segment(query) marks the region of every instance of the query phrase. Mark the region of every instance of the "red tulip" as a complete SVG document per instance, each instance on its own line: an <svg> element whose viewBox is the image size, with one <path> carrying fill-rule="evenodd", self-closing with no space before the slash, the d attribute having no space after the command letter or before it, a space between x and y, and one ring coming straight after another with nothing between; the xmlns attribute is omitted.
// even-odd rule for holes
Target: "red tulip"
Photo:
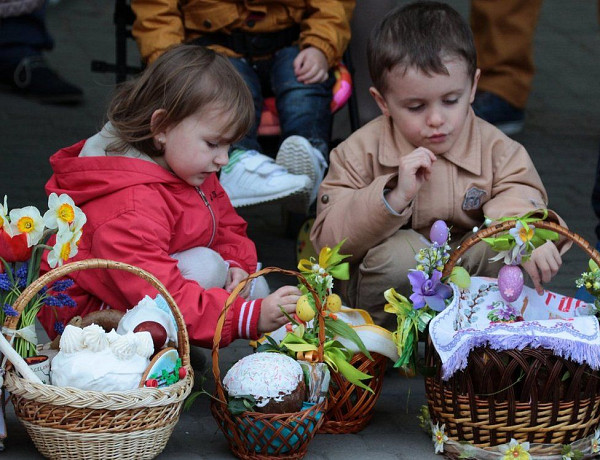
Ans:
<svg viewBox="0 0 600 460"><path fill-rule="evenodd" d="M21 262L29 260L33 249L33 247L28 247L27 242L27 235L24 233L11 237L4 229L0 228L0 255L5 261L10 263L15 262Z"/></svg>

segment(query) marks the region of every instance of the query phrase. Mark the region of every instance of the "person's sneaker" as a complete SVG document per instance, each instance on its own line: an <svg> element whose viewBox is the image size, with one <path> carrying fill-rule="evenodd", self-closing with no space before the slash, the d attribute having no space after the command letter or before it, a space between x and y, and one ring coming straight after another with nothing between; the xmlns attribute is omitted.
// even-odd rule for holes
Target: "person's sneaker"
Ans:
<svg viewBox="0 0 600 460"><path fill-rule="evenodd" d="M314 148L306 138L297 135L293 135L285 139L282 143L276 157L276 163L284 167L290 172L294 174L302 174L308 176L311 182L309 186L302 193L295 195L287 204L288 210L304 214L308 211L310 204L316 199L319 187L327 167L327 163L323 155L318 149Z"/></svg>
<svg viewBox="0 0 600 460"><path fill-rule="evenodd" d="M231 155L228 164L221 169L220 182L227 193L234 207L248 206L281 199L302 191L311 185L311 181L307 176L291 174L281 166L277 165L273 159L254 150L246 150L236 149Z"/></svg>
<svg viewBox="0 0 600 460"><path fill-rule="evenodd" d="M48 67L47 63L41 55L26 57L16 64L11 65L5 64L0 67L0 82L9 85L20 94L32 97L37 99L44 103L55 104L73 104L81 102L83 97L83 93L81 89L62 79L58 74Z"/></svg>
<svg viewBox="0 0 600 460"><path fill-rule="evenodd" d="M518 108L512 105L502 98L490 92L483 91L477 92L472 106L476 115L481 118L494 125L507 135L512 135L522 131L524 124L524 110Z"/></svg>

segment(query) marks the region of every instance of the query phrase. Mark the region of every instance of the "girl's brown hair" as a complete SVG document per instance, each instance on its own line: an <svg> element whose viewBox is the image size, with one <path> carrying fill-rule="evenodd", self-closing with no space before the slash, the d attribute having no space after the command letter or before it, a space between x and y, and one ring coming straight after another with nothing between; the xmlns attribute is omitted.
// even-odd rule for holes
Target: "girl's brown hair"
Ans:
<svg viewBox="0 0 600 460"><path fill-rule="evenodd" d="M402 65L406 69L413 66L425 73L447 74L448 72L443 60L448 57L459 57L465 60L469 77L473 79L476 72L477 58L472 33L469 26L455 9L444 3L423 1L396 8L386 15L373 30L369 38L367 54L370 74L375 88L383 95L388 88L387 83L388 74L396 65Z"/></svg>
<svg viewBox="0 0 600 460"><path fill-rule="evenodd" d="M114 133L120 140L109 146L110 150L121 152L131 147L152 157L162 155L162 151L155 146L152 132L159 132L204 109L217 109L228 115L227 126L232 128L234 139L227 139L232 143L242 138L254 123L254 107L251 93L240 75L227 58L199 45L182 44L169 49L151 65L136 79L126 82L119 87L109 106L107 116L113 127ZM155 125L151 126L151 115L158 109L165 109L165 115L158 120Z"/></svg>

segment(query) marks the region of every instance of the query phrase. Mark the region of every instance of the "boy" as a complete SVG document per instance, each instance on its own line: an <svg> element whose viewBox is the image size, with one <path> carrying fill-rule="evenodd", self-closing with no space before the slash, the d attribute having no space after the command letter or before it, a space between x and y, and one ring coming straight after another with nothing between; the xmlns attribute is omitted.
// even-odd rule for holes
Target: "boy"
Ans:
<svg viewBox="0 0 600 460"><path fill-rule="evenodd" d="M330 153L330 170L320 188L316 220L310 236L316 248L333 244L347 237L343 252L351 255L351 279L341 287L345 302L350 306L369 310L378 324L394 321L393 316L383 312L383 292L392 286L408 296L411 292L407 271L416 265L414 254L424 246L422 235L428 236L433 221L443 218L451 228L454 242L458 242L488 217L492 219L521 214L547 206L547 195L533 164L524 148L481 119L476 118L470 106L474 97L480 72L476 67L476 54L470 29L458 13L445 3L419 2L391 11L372 32L368 46L369 68L374 85L369 91L384 114L357 131ZM547 243L534 251L530 260L523 264L538 291L542 293L541 283L550 281L560 267L561 258L555 244ZM497 276L499 265L487 263L492 251L483 243L468 251L461 264L473 275ZM550 219L561 221L555 213L550 212Z"/></svg>

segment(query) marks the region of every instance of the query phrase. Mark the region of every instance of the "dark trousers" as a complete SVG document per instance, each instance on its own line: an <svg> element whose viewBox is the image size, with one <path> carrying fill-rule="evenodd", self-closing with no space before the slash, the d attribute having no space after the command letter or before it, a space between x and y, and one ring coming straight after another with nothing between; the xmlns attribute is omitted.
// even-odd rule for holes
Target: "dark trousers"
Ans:
<svg viewBox="0 0 600 460"><path fill-rule="evenodd" d="M47 31L45 23L45 12L46 8L45 5L32 13L14 17L4 18L0 18L0 63L9 63L14 64L19 62L22 58L41 54L42 50L48 50L52 49L54 45L54 41Z"/></svg>

